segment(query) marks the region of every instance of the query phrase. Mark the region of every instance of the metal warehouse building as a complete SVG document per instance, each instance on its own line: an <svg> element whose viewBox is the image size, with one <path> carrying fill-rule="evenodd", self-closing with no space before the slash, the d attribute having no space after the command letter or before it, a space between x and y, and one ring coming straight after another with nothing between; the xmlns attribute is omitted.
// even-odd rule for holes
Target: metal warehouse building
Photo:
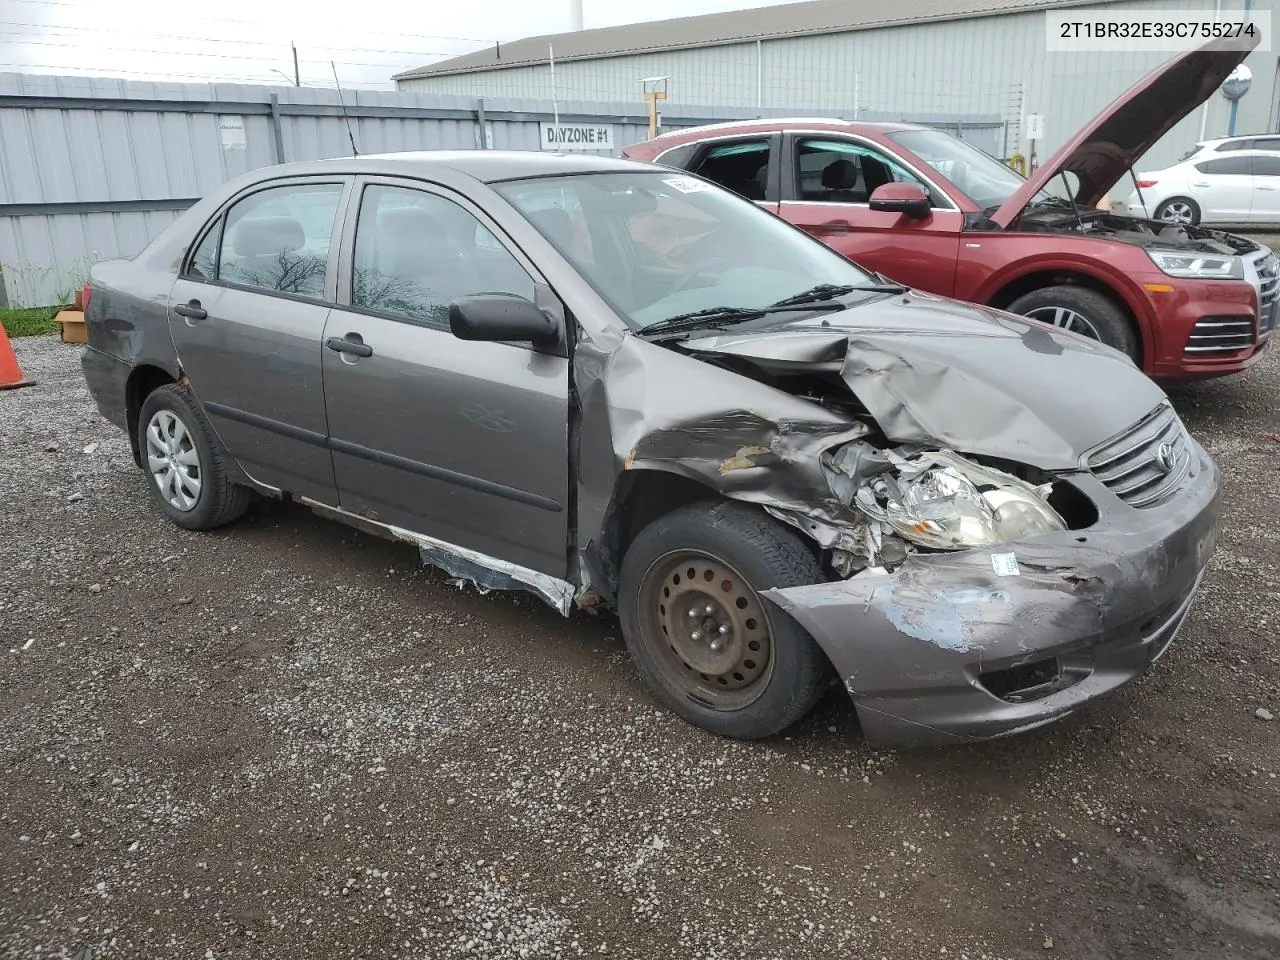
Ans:
<svg viewBox="0 0 1280 960"><path fill-rule="evenodd" d="M1041 160L1104 105L1173 53L1048 52L1046 12L1078 11L1082 20L1094 11L1212 11L1215 0L1148 0L1081 3L1039 0L899 0L891 4L861 0L814 0L779 6L529 38L440 62L396 76L399 89L420 93L572 100L641 101L642 78L667 77L668 104L701 104L771 111L798 108L851 119L924 116L1001 117L1002 129L995 149L1006 157L1029 150L1027 117L1039 114L1044 128L1035 153ZM1238 102L1235 134L1276 131L1277 59L1275 52L1254 52L1246 62L1253 75L1252 89ZM1217 94L1155 146L1142 165L1152 168L1176 161L1197 139L1228 135L1230 103ZM1242 10L1241 0L1216 0L1221 10Z"/></svg>

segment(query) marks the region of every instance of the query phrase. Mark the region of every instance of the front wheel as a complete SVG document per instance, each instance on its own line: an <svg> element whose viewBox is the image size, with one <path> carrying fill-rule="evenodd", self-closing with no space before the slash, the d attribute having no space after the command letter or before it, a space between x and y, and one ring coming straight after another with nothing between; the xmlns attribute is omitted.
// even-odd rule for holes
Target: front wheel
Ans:
<svg viewBox="0 0 1280 960"><path fill-rule="evenodd" d="M770 518L740 503L696 504L671 512L645 527L628 549L620 571L619 610L625 642L641 679L672 710L688 721L718 734L745 739L763 738L784 730L805 715L821 696L831 671L824 654L809 635L759 594L765 589L815 583L825 578L817 561L795 534Z"/></svg>
<svg viewBox="0 0 1280 960"><path fill-rule="evenodd" d="M1009 305L1008 310L1057 327L1098 340L1126 354L1136 362L1139 357L1139 344L1135 329L1121 309L1106 295L1090 288L1072 285L1055 285L1035 290L1019 298Z"/></svg>

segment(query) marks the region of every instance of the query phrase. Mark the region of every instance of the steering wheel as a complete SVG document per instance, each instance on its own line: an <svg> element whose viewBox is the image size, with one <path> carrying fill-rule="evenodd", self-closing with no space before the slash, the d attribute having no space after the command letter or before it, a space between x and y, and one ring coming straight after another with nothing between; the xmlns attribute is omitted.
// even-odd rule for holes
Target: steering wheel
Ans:
<svg viewBox="0 0 1280 960"><path fill-rule="evenodd" d="M674 285L672 293L683 292L694 279L710 271L717 266L729 267L730 263L726 258L714 257L701 262L680 276Z"/></svg>

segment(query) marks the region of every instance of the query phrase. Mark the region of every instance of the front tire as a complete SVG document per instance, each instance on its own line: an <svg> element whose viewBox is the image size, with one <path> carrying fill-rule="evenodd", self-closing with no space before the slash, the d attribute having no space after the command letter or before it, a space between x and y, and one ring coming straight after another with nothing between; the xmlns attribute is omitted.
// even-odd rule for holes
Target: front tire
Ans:
<svg viewBox="0 0 1280 960"><path fill-rule="evenodd" d="M1183 226L1200 224L1201 210L1195 201L1187 197L1173 197L1161 203L1155 212L1155 219Z"/></svg>
<svg viewBox="0 0 1280 960"><path fill-rule="evenodd" d="M1038 289L1019 298L1009 305L1008 310L1102 342L1126 354L1137 363L1139 357L1139 344L1135 329L1123 311L1106 295L1090 288L1072 285L1056 285Z"/></svg>
<svg viewBox="0 0 1280 960"><path fill-rule="evenodd" d="M210 424L187 390L174 383L156 388L144 401L138 419L138 443L150 491L161 509L172 522L187 529L209 530L231 522L243 515L251 501L252 491L230 483L222 454Z"/></svg>
<svg viewBox="0 0 1280 960"><path fill-rule="evenodd" d="M747 505L726 502L692 504L660 517L642 530L628 549L620 571L619 610L624 638L638 674L662 702L685 720L718 734L746 740L775 735L805 716L821 696L832 671L815 640L759 594L765 589L814 583L825 579L817 560L792 531Z"/></svg>

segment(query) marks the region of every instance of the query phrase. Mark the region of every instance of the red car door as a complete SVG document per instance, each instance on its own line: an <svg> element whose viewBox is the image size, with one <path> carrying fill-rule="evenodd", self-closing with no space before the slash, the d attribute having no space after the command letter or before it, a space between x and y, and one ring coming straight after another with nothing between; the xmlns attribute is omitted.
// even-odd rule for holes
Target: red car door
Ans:
<svg viewBox="0 0 1280 960"><path fill-rule="evenodd" d="M818 238L854 262L901 283L941 295L953 295L963 215L947 197L929 185L902 162L878 146L837 134L794 134L787 137L782 174L780 216ZM933 200L932 215L918 220L896 213L871 211L868 202L872 190L891 180L918 183Z"/></svg>

